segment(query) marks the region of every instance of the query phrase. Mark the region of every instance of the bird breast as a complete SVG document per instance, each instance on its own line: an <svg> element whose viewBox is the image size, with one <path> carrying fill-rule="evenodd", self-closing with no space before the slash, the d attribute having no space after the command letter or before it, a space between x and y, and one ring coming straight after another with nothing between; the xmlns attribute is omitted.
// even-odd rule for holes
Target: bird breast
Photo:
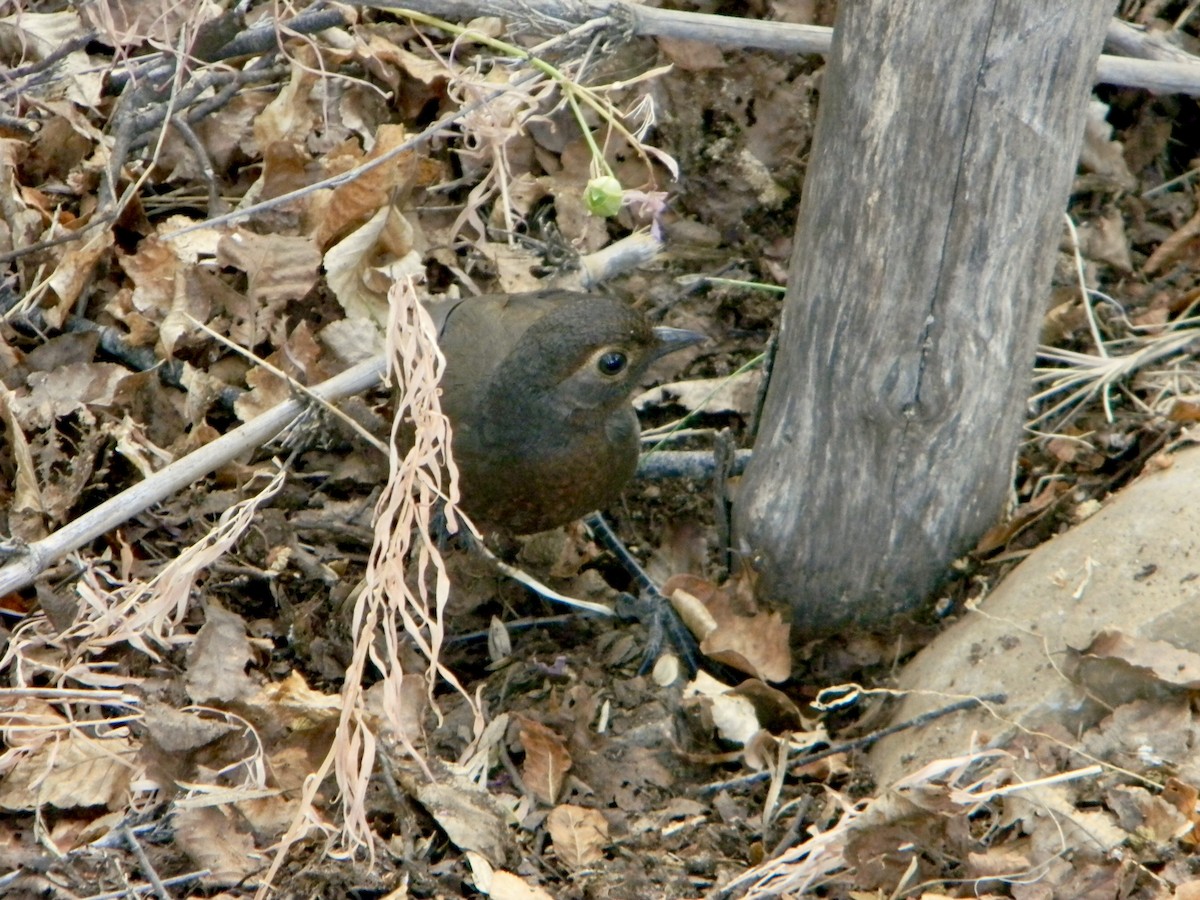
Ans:
<svg viewBox="0 0 1200 900"><path fill-rule="evenodd" d="M607 420L589 432L567 427L546 428L534 425L521 431L525 440L502 439L514 432L511 426L492 433L503 438L480 443L472 439L478 435L455 432L451 446L459 467L461 491L466 509L487 524L500 523L514 533L533 533L576 519L611 501L637 469L639 425L631 406L616 410Z"/></svg>

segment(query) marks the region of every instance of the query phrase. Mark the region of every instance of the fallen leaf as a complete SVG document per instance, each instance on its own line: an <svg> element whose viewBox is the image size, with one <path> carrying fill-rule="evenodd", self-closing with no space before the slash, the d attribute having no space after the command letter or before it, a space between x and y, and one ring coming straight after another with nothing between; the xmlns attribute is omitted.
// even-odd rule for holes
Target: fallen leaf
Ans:
<svg viewBox="0 0 1200 900"><path fill-rule="evenodd" d="M226 702L241 699L252 694L256 688L244 669L251 659L251 647L247 637L245 621L237 614L227 611L214 599L210 598L205 610L205 621L188 653L188 666L185 682L189 695L193 701L200 703L218 700Z"/></svg>
<svg viewBox="0 0 1200 900"><path fill-rule="evenodd" d="M1181 648L1164 641L1157 641L1128 635L1116 630L1106 629L1097 635L1083 653L1097 659L1119 659L1137 668L1150 671L1164 683L1191 690L1200 687L1200 654Z"/></svg>
<svg viewBox="0 0 1200 900"><path fill-rule="evenodd" d="M570 868L575 869L589 865L603 858L603 849L608 840L608 824L606 819L596 810L569 804L561 804L551 811L546 820L546 827L553 843L556 854L561 862Z"/></svg>
<svg viewBox="0 0 1200 900"><path fill-rule="evenodd" d="M513 873L503 870L499 870L493 873L489 895L496 900L554 900L553 896L539 886L531 885Z"/></svg>
<svg viewBox="0 0 1200 900"><path fill-rule="evenodd" d="M209 870L204 882L211 885L254 884L246 881L257 872L266 872L266 862L255 846L252 836L238 829L235 821L222 809L210 806L176 810L173 819L174 846L186 854L196 868Z"/></svg>
<svg viewBox="0 0 1200 900"><path fill-rule="evenodd" d="M9 771L0 784L0 808L12 811L31 811L46 805L64 809L101 806L113 809L124 803L134 771L132 763L138 748L131 739L123 737L89 738L63 720L61 730Z"/></svg>
<svg viewBox="0 0 1200 900"><path fill-rule="evenodd" d="M522 775L526 785L538 799L547 804L554 804L564 784L566 774L573 764L564 740L556 733L541 723L526 716L518 716L519 738L526 754L522 771Z"/></svg>

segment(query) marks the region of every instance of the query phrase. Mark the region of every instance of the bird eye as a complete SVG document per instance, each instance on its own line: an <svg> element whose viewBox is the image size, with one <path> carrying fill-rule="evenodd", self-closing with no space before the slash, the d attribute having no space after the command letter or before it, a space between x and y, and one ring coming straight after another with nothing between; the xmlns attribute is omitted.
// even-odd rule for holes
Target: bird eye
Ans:
<svg viewBox="0 0 1200 900"><path fill-rule="evenodd" d="M626 355L622 352L613 350L605 352L598 357L597 362L597 368L600 373L607 376L614 376L619 374L626 368L628 360Z"/></svg>

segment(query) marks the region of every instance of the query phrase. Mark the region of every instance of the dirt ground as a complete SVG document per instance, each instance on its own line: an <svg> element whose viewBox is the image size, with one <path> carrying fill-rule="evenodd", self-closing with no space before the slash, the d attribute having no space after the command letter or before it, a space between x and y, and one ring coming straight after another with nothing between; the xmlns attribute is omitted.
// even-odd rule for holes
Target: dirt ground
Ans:
<svg viewBox="0 0 1200 900"><path fill-rule="evenodd" d="M0 259L0 562L22 560L103 502L120 498L99 530L55 548L34 577L0 593L0 895L18 897L182 896L667 898L796 895L832 897L1200 897L1198 785L1151 761L1094 759L1107 778L1060 794L1060 815L1107 839L1053 844L989 790L1079 770L1069 742L1027 745L1021 765L986 754L914 776L918 789L902 804L873 781L860 740L886 727L901 666L1034 548L1083 519L1200 422L1200 371L1192 338L1200 292L1200 109L1195 98L1099 86L1045 314L1038 374L1014 480L1014 504L923 610L882 634L849 634L789 648L786 622L754 605L747 582L729 574L728 496L711 478L635 479L606 516L655 581L711 620L701 675L690 677L671 653L647 668L648 617L598 617L542 599L446 532L426 472L444 472L444 440L432 433L402 471L390 423L419 413L436 361L415 334L414 295L528 290L577 277L573 262L641 229L662 236L663 253L605 286L663 324L703 331L711 340L656 367L637 406L645 431L688 419L665 440L672 451L752 446L762 355L777 323L787 266L821 83L823 59L593 32L538 48L539 77L504 54L549 35L478 19L487 40L373 9L310 8L286 35L267 25L276 5L252 0L241 17L212 4L31 4L0 22ZM490 552L567 595L626 610L635 582L579 523L535 537L487 536ZM307 412L287 433L245 445L159 499L121 494L289 399ZM339 400L340 419L300 393L382 349L390 333L409 372L399 389L361 389ZM1124 19L1165 29L1196 53L1200 20L1191 3L1125 3ZM752 4L754 15L829 26L831 3ZM588 211L599 155L626 195L609 219ZM1196 682L1145 688L1162 709L1194 706Z"/></svg>

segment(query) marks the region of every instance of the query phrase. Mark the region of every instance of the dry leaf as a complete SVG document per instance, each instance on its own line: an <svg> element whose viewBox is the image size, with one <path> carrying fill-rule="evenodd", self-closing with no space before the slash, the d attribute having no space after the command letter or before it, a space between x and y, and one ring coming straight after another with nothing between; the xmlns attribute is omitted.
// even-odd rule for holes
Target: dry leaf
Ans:
<svg viewBox="0 0 1200 900"><path fill-rule="evenodd" d="M69 730L64 719L59 732L9 771L0 785L0 808L12 811L32 811L45 804L62 809L103 806L113 809L124 803L134 771L133 762L138 749L130 739L121 737L92 738L76 730Z"/></svg>
<svg viewBox="0 0 1200 900"><path fill-rule="evenodd" d="M227 702L243 698L254 693L255 688L245 669L251 658L251 649L244 620L236 614L226 610L214 599L210 599L205 609L205 621L188 653L188 668L185 682L189 695L193 701L201 703L217 700Z"/></svg>
<svg viewBox="0 0 1200 900"><path fill-rule="evenodd" d="M556 854L561 862L570 868L575 869L590 865L603 858L603 849L608 840L608 822L598 811L570 804L562 804L551 811L546 820L546 827L553 843Z"/></svg>
<svg viewBox="0 0 1200 900"><path fill-rule="evenodd" d="M683 689L683 697L705 704L709 709L713 724L722 738L740 746L745 746L761 728L753 703L748 698L734 694L731 687L720 682L707 673L700 670L692 681Z"/></svg>
<svg viewBox="0 0 1200 900"><path fill-rule="evenodd" d="M554 900L553 896L539 886L531 885L513 873L503 870L499 870L493 873L489 895L495 900Z"/></svg>
<svg viewBox="0 0 1200 900"><path fill-rule="evenodd" d="M685 602L689 597L700 600L708 614L697 636L700 640L700 649L708 656L738 670L767 681L780 682L789 678L791 664L790 629L779 612L754 609L752 600L747 600L696 576L678 574L667 580L662 589L665 596L674 597L677 593ZM691 628L695 610L680 613ZM716 627L709 627L708 616Z"/></svg>
<svg viewBox="0 0 1200 900"><path fill-rule="evenodd" d="M306 237L279 235L259 235L242 228L220 239L218 246L218 263L223 266L233 266L246 274L248 280L247 293L254 305L279 308L288 301L302 299L310 292L316 283L322 259L312 240Z"/></svg>
<svg viewBox="0 0 1200 900"><path fill-rule="evenodd" d="M420 253L413 246L414 235L411 224L399 210L388 205L383 207L366 223L329 249L324 258L327 283L349 318L365 318L382 329L388 318L388 285L404 276L423 277L424 271ZM379 256L386 260L385 265L377 267Z"/></svg>
<svg viewBox="0 0 1200 900"><path fill-rule="evenodd" d="M1080 165L1108 179L1115 184L1126 189L1136 189L1137 181L1129 170L1124 157L1124 149L1121 143L1112 139L1113 130L1106 118L1109 107L1101 101L1093 99L1089 104L1083 144L1080 153Z"/></svg>
<svg viewBox="0 0 1200 900"><path fill-rule="evenodd" d="M505 865L515 854L509 829L511 816L491 794L463 776L447 773L439 774L439 782L430 783L423 771L397 764L395 771L397 782L422 805L444 831L451 842L461 850L478 852L493 866Z"/></svg>
<svg viewBox="0 0 1200 900"><path fill-rule="evenodd" d="M1106 629L1098 634L1083 652L1087 655L1097 659L1119 659L1137 668L1150 671L1163 683L1191 690L1200 687L1200 655L1163 641L1156 641L1128 635L1116 630Z"/></svg>
<svg viewBox="0 0 1200 900"><path fill-rule="evenodd" d="M543 724L525 716L518 716L520 742L525 750L525 758L522 770L522 775L526 785L538 799L547 804L554 804L562 788L566 774L572 765L572 759L562 738Z"/></svg>
<svg viewBox="0 0 1200 900"><path fill-rule="evenodd" d="M176 810L173 818L174 845L188 856L196 868L209 870L206 883L224 885L237 884L259 872L265 871L266 863L255 847L252 836L239 830L234 820L223 809L207 806Z"/></svg>
<svg viewBox="0 0 1200 900"><path fill-rule="evenodd" d="M757 368L732 376L718 378L678 381L656 387L639 395L633 400L633 404L639 411L654 407L678 405L691 414L701 412L714 415L736 413L746 418L751 416L762 381L762 370Z"/></svg>

